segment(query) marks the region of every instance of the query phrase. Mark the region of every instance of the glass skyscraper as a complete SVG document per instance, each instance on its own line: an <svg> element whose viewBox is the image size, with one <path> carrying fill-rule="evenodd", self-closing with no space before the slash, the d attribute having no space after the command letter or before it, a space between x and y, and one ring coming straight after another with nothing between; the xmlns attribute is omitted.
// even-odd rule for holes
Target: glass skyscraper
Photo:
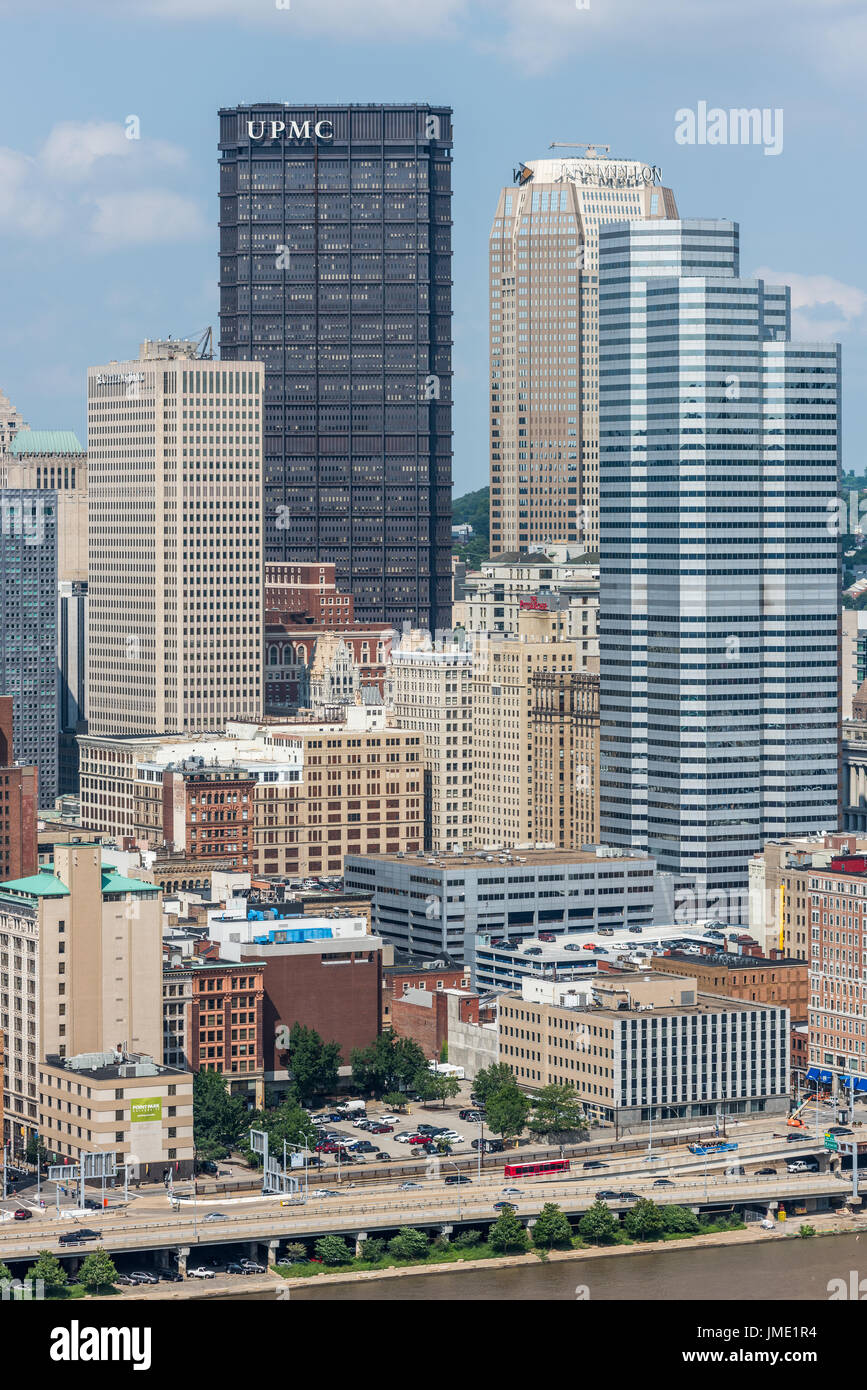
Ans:
<svg viewBox="0 0 867 1390"><path fill-rule="evenodd" d="M451 504L451 110L423 105L300 107L263 102L220 111L220 351L223 359L261 360L265 366L265 559L334 562L340 589L352 591L359 620L450 626Z"/></svg>
<svg viewBox="0 0 867 1390"><path fill-rule="evenodd" d="M13 698L14 758L19 765L37 765L39 806L52 807L58 791L57 558L57 499L55 491L20 488L0 488L0 694Z"/></svg>
<svg viewBox="0 0 867 1390"><path fill-rule="evenodd" d="M739 277L738 225L725 221L625 222L600 230L599 336L601 589L600 599L601 839L645 848L680 881L713 890L745 888L748 856L773 837L817 832L837 826L837 727L838 575L837 538L828 527L828 500L838 496L840 355L836 344L791 342L789 289Z"/></svg>

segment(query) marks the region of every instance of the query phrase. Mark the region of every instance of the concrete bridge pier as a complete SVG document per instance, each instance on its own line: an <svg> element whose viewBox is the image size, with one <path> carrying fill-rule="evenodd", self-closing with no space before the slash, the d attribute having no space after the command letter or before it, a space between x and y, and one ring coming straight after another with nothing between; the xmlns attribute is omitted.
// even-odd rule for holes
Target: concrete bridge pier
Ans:
<svg viewBox="0 0 867 1390"><path fill-rule="evenodd" d="M268 1240L267 1247L266 1265L269 1267L276 1265L278 1262L278 1255L280 1242L279 1238Z"/></svg>
<svg viewBox="0 0 867 1390"><path fill-rule="evenodd" d="M361 1258L361 1247L363 1242L368 1239L368 1232L364 1231L361 1231L356 1234L355 1241L355 1258Z"/></svg>
<svg viewBox="0 0 867 1390"><path fill-rule="evenodd" d="M440 1235L445 1241L449 1241L453 1232L453 1225L449 1224L445 1224L440 1227Z"/></svg>
<svg viewBox="0 0 867 1390"><path fill-rule="evenodd" d="M186 1277L187 1267L187 1263L190 1253L190 1247L186 1246L179 1246L177 1250L178 1271L182 1276Z"/></svg>

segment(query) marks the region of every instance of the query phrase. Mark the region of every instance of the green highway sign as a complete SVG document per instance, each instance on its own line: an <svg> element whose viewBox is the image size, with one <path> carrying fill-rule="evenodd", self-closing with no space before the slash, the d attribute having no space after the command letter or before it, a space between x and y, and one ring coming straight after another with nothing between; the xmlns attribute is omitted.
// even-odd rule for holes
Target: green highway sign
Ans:
<svg viewBox="0 0 867 1390"><path fill-rule="evenodd" d="M838 1151L838 1145L837 1138L833 1135L827 1132L824 1136L824 1146L826 1150Z"/></svg>

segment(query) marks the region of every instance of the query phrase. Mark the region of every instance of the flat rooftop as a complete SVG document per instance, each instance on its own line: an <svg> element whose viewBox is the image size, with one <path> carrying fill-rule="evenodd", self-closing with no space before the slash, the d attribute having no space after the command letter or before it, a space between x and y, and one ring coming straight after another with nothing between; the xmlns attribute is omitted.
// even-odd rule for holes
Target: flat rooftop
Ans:
<svg viewBox="0 0 867 1390"><path fill-rule="evenodd" d="M809 962L805 959L786 957L774 959L769 957L727 952L714 952L698 955L681 951L672 951L666 954L654 956L653 959L664 962L675 961L688 965L692 968L714 968L728 970L735 970L781 966L808 968Z"/></svg>
<svg viewBox="0 0 867 1390"><path fill-rule="evenodd" d="M405 865L413 868L430 867L447 870L465 868L488 869L507 869L525 866L548 865L567 867L571 864L641 862L652 866L653 861L649 856L637 850L621 854L599 853L592 847L579 849L535 848L514 847L507 852L495 849L462 852L418 853L413 851L402 853L394 852L347 854L346 861L351 859Z"/></svg>

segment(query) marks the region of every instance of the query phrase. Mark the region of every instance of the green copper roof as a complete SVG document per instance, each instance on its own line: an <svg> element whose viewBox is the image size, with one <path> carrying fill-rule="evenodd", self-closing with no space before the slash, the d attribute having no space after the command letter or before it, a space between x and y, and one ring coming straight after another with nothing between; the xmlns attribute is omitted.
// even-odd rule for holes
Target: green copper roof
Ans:
<svg viewBox="0 0 867 1390"><path fill-rule="evenodd" d="M14 894L36 897L69 896L69 890L55 875L46 871L41 871L35 875L16 880L7 881L0 884L0 894L7 891Z"/></svg>
<svg viewBox="0 0 867 1390"><path fill-rule="evenodd" d="M158 893L158 885L140 880L134 880L124 877L112 870L103 870L101 888L102 894L116 894L141 892Z"/></svg>
<svg viewBox="0 0 867 1390"><path fill-rule="evenodd" d="M19 430L13 438L9 447L10 452L15 456L27 454L84 454L85 450L72 430Z"/></svg>

